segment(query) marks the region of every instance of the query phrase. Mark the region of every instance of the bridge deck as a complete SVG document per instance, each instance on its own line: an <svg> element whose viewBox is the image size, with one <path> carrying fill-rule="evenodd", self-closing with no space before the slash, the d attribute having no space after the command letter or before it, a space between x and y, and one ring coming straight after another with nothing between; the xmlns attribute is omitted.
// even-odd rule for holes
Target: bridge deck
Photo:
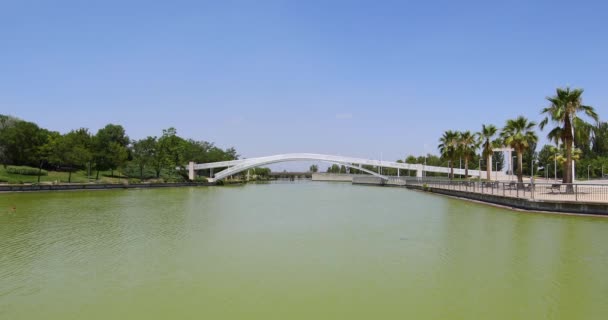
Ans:
<svg viewBox="0 0 608 320"><path fill-rule="evenodd" d="M248 169L265 165L282 162L297 161L318 161L338 164L357 169L382 178L387 179L386 177L374 172L365 169L361 166L369 166L391 168L416 171L417 176L421 177L423 172L429 172L449 174L451 170L447 167L429 166L422 164L414 164L350 157L309 153L293 153L289 154L282 154L270 156L219 162L198 164L191 163L189 167L191 179L193 179L195 170L199 170L219 168L227 168L215 174L215 179L221 179ZM485 171L473 170L468 170L468 176L476 176L483 175ZM453 171L455 175L465 175L465 169L454 168ZM493 171L492 175L497 175ZM504 175L500 173L501 178Z"/></svg>

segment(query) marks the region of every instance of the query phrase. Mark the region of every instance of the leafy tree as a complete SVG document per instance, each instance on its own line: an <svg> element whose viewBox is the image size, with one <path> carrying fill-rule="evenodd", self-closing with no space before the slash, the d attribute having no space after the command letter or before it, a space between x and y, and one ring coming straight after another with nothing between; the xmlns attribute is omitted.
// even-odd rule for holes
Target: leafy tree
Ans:
<svg viewBox="0 0 608 320"><path fill-rule="evenodd" d="M0 157L4 165L9 164L34 166L38 166L39 162L39 157L38 152L40 147L45 144L48 135L48 131L40 128L35 123L18 120L8 117L3 118L0 131Z"/></svg>
<svg viewBox="0 0 608 320"><path fill-rule="evenodd" d="M593 154L597 156L608 156L608 122L600 122L593 128L593 132L592 145Z"/></svg>
<svg viewBox="0 0 608 320"><path fill-rule="evenodd" d="M92 140L92 148L96 171L97 171L97 179L99 179L99 170L112 170L112 176L114 170L124 164L128 159L128 145L130 141L123 127L119 125L109 124L99 130Z"/></svg>
<svg viewBox="0 0 608 320"><path fill-rule="evenodd" d="M183 157L183 148L185 144L183 139L178 136L175 128L171 127L171 128L163 130L163 135L157 140L156 149L152 163L156 172L156 176L158 179L163 168L169 168L172 172L176 166L184 166L182 155Z"/></svg>
<svg viewBox="0 0 608 320"><path fill-rule="evenodd" d="M561 174L562 166L557 165L557 155L560 151L554 146L550 145L544 145L541 149L538 154L538 159L541 166L544 166L546 173L545 173L548 178L554 175Z"/></svg>
<svg viewBox="0 0 608 320"><path fill-rule="evenodd" d="M328 173L340 173L340 166L336 164L331 165L333 166L328 167L327 172Z"/></svg>
<svg viewBox="0 0 608 320"><path fill-rule="evenodd" d="M547 116L539 123L542 131L549 121L557 126L550 131L548 137L562 141L565 146L566 161L564 167L563 183L572 183L572 152L574 141L575 124L585 122L577 116L582 113L586 115L597 122L598 116L593 107L582 104L582 99L583 89L557 88L555 96L547 97L547 99L550 103L550 106L543 109L541 113Z"/></svg>
<svg viewBox="0 0 608 320"><path fill-rule="evenodd" d="M66 134L48 142L52 144L44 147L54 151L49 156L50 162L67 167L69 173L68 182L71 182L71 174L75 167L81 167L93 159L93 154L91 150L92 139L87 129L83 128L77 130L73 130Z"/></svg>
<svg viewBox="0 0 608 320"><path fill-rule="evenodd" d="M529 148L531 143L535 143L538 139L533 129L536 125L536 123L529 120L522 116L517 117L519 118L507 120L506 124L501 133L501 137L504 143L512 148L516 151L518 160L518 170L517 174L518 178L518 182L523 183L523 173L522 168L523 156L523 152Z"/></svg>
<svg viewBox="0 0 608 320"><path fill-rule="evenodd" d="M314 164L310 166L309 171L314 173L318 172L318 166Z"/></svg>
<svg viewBox="0 0 608 320"><path fill-rule="evenodd" d="M537 147L537 143L535 142L530 142L529 144L529 148L526 149L523 154L523 160L522 158L523 164L522 169L525 175L530 175L532 174L531 166L533 160L537 159L537 153L536 151Z"/></svg>
<svg viewBox="0 0 608 320"><path fill-rule="evenodd" d="M132 150L133 162L137 164L139 171L140 179L144 179L144 170L147 166L151 164L155 158L155 154L157 151L157 142L155 137L148 136L147 138L135 141L133 141L132 146Z"/></svg>

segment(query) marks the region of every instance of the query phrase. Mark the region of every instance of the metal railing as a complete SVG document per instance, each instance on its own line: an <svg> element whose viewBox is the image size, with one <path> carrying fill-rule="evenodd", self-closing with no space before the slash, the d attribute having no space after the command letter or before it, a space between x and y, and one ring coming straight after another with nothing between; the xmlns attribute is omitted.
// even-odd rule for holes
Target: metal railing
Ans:
<svg viewBox="0 0 608 320"><path fill-rule="evenodd" d="M416 185L416 186L484 194L515 198L522 198L536 200L580 202L601 202L608 203L608 185L604 184L574 184L552 183L535 183L525 182L521 183L514 181L503 182L495 181L480 181L430 180L420 178L416 179L405 179L401 180L391 179L386 184L397 185Z"/></svg>

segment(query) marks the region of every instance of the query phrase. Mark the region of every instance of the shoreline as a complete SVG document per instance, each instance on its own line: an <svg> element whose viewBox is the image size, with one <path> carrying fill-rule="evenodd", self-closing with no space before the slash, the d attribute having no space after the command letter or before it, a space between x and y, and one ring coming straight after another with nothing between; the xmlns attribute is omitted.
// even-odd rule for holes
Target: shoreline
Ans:
<svg viewBox="0 0 608 320"><path fill-rule="evenodd" d="M397 185L369 183L352 183L352 185L381 186L403 188L414 191L423 192L476 203L483 204L519 212L531 213L571 215L608 218L608 203L569 202L559 201L541 201L518 198L503 197L498 195L494 195L480 194L454 190L448 190L437 188L426 188L414 185L407 185L401 186ZM142 189L159 188L182 187L198 187L217 186L221 184L206 182L181 182L179 183L148 183L126 184L82 184L28 185L0 185L0 194L9 193L34 192L68 191L105 190L128 189ZM229 183L224 185L240 184L244 184L248 182L241 181L236 183Z"/></svg>
<svg viewBox="0 0 608 320"><path fill-rule="evenodd" d="M148 183L126 184L111 183L97 184L51 184L29 185L0 185L0 194L5 193L28 192L66 191L91 190L101 190L124 189L137 189L156 188L179 187L211 186L217 185L214 183L180 182L182 183Z"/></svg>

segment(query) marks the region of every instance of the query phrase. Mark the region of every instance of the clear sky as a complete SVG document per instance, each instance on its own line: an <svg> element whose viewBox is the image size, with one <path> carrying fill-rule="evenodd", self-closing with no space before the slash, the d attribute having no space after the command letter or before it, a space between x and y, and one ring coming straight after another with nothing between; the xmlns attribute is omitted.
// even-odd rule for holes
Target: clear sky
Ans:
<svg viewBox="0 0 608 320"><path fill-rule="evenodd" d="M0 0L0 113L13 115L62 132L82 126L94 131L108 123L122 124L133 139L160 134L163 128L175 126L181 136L211 141L222 147L234 146L245 157L292 152L313 152L390 159L402 158L411 153L436 152L437 139L445 129L478 130L483 122L502 126L507 118L522 114L538 121L540 109L556 87L568 85L585 88L585 103L595 106L601 117L608 118L608 1L280 1L142 1L56 1Z"/></svg>

